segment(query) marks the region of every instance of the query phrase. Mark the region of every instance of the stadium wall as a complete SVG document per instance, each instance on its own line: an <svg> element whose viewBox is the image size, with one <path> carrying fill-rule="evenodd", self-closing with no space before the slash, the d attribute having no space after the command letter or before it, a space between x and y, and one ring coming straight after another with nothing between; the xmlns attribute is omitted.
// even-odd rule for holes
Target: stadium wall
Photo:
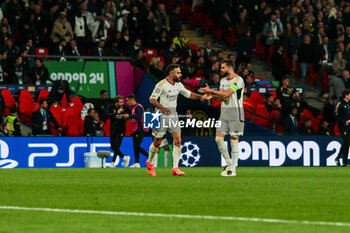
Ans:
<svg viewBox="0 0 350 233"><path fill-rule="evenodd" d="M89 152L95 152L101 150L110 150L109 137L24 137L18 138L14 137L0 138L0 168L79 168L84 167L84 153ZM331 137L327 136L299 137L284 137L272 136L270 137L242 137L239 144L240 148L239 166L303 166L307 167L312 166L334 166L336 165L334 160L340 149L341 145L341 138L336 136ZM224 166L224 161L219 154L216 144L213 137L182 137L182 157L180 163L181 166L195 167ZM125 137L122 144L121 149L124 153L131 156L131 165L134 162L132 140L130 137ZM152 137L145 137L141 147L148 149L152 141ZM144 168L146 158L141 154L140 163ZM111 157L105 163L111 162ZM124 166L120 162L118 166Z"/></svg>

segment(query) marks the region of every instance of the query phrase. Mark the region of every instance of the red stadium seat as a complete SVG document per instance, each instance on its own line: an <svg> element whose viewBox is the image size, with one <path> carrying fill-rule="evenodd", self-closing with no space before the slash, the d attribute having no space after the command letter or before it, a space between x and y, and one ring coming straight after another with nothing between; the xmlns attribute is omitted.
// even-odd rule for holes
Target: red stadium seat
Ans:
<svg viewBox="0 0 350 233"><path fill-rule="evenodd" d="M251 99L251 101L253 104L255 108L257 108L255 107L259 104L263 104L261 103L265 102L265 99L261 97L261 94L257 91L252 91L249 98L247 99Z"/></svg>
<svg viewBox="0 0 350 233"><path fill-rule="evenodd" d="M255 113L261 116L259 116L255 115L254 116L254 123L258 124L259 125L264 126L264 127L272 129L272 123L269 121L263 118L261 118L264 117L268 119L270 119L270 114L266 109L265 105L261 104L258 104Z"/></svg>
<svg viewBox="0 0 350 233"><path fill-rule="evenodd" d="M76 110L76 108L69 106L68 107L64 113L63 117L63 121L62 125L64 130L65 136L81 136L83 135L84 125L83 121L84 122L81 118L80 112Z"/></svg>
<svg viewBox="0 0 350 233"><path fill-rule="evenodd" d="M7 89L3 89L1 92L2 96L3 96L6 107L5 110L5 116L9 115L10 113L10 108L16 107L16 102L13 96L12 97L12 93Z"/></svg>
<svg viewBox="0 0 350 233"><path fill-rule="evenodd" d="M211 99L211 105L212 107L220 109L221 107L221 102L213 99Z"/></svg>
<svg viewBox="0 0 350 233"><path fill-rule="evenodd" d="M146 58L146 62L149 63L151 60L151 58L158 55L157 50L153 49L145 49Z"/></svg>
<svg viewBox="0 0 350 233"><path fill-rule="evenodd" d="M104 126L104 135L106 136L110 136L110 118L108 118L105 123Z"/></svg>
<svg viewBox="0 0 350 233"><path fill-rule="evenodd" d="M34 110L34 101L28 98L29 99L25 98L27 99L23 99L19 104L19 117L21 122L27 125L32 125L32 119L31 121L32 114Z"/></svg>
<svg viewBox="0 0 350 233"><path fill-rule="evenodd" d="M51 105L50 110L53 115L60 126L62 127L63 121L63 117L64 113L61 106L59 104L55 103ZM52 123L52 134L54 135L58 135L58 130L53 128L54 125Z"/></svg>
<svg viewBox="0 0 350 233"><path fill-rule="evenodd" d="M246 120L250 121L252 116L252 113L250 113L255 111L253 103L252 104L251 100L247 99L247 101L244 101L243 104L244 110L248 110L249 111L244 111L245 119Z"/></svg>
<svg viewBox="0 0 350 233"><path fill-rule="evenodd" d="M39 95L37 99L37 102L40 102L41 99L47 99L49 95L49 91L46 89L42 89L39 93Z"/></svg>
<svg viewBox="0 0 350 233"><path fill-rule="evenodd" d="M19 104L20 103L24 100L22 99L27 99L34 103L34 100L30 93L27 89L24 89L20 91L20 94L18 100Z"/></svg>
<svg viewBox="0 0 350 233"><path fill-rule="evenodd" d="M46 56L49 55L49 50L46 48L36 48L35 51L36 55ZM44 60L47 58L41 58Z"/></svg>

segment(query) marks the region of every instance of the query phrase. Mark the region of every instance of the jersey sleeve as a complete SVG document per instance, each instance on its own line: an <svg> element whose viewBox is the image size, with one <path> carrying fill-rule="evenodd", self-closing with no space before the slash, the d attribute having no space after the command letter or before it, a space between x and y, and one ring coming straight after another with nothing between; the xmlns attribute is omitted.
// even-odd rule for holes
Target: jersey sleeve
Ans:
<svg viewBox="0 0 350 233"><path fill-rule="evenodd" d="M157 100L160 96L162 91L162 89L159 85L159 82L155 87L150 97L150 100L153 99Z"/></svg>
<svg viewBox="0 0 350 233"><path fill-rule="evenodd" d="M184 85L180 83L179 88L180 86L179 91L179 93L183 95L184 97L189 98L190 98L191 94L191 91L190 91L184 87Z"/></svg>
<svg viewBox="0 0 350 233"><path fill-rule="evenodd" d="M235 93L237 90L244 89L244 82L242 78L239 78L236 82L231 84L230 86L230 90L231 88Z"/></svg>

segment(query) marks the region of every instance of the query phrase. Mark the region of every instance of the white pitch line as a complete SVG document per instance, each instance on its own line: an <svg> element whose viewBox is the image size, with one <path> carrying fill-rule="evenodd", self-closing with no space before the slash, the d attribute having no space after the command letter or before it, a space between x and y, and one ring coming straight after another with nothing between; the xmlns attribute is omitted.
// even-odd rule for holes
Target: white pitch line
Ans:
<svg viewBox="0 0 350 233"><path fill-rule="evenodd" d="M242 217L220 216L193 215L171 214L153 213L131 212L108 211L90 210L68 209L43 208L28 207L12 206L0 206L0 209L15 210L38 211L51 212L72 213L93 214L108 215L131 216L154 217L172 218L193 219L218 220L239 221L254 222L273 223L296 224L311 225L334 226L350 227L350 223L346 222L335 222L315 221L311 221L287 220L279 219L257 218Z"/></svg>

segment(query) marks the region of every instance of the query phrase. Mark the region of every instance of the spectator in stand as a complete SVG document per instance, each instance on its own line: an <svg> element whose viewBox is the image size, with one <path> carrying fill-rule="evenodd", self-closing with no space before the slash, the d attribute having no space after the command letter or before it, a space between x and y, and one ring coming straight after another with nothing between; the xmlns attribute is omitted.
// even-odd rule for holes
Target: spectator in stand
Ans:
<svg viewBox="0 0 350 233"><path fill-rule="evenodd" d="M154 44L155 39L158 34L157 22L155 17L152 11L147 12L147 16L144 20L143 25L143 35L145 39L145 46L149 47L153 47L153 42Z"/></svg>
<svg viewBox="0 0 350 233"><path fill-rule="evenodd" d="M184 61L181 65L181 67L182 75L184 79L188 79L192 77L194 73L194 67L192 61L191 56L186 56L184 57ZM163 76L161 77L164 77L164 73L163 71Z"/></svg>
<svg viewBox="0 0 350 233"><path fill-rule="evenodd" d="M203 76L206 67L205 62L204 56L203 58L201 55L197 61L197 63L195 65L195 70L194 74L197 75L201 76L202 74Z"/></svg>
<svg viewBox="0 0 350 233"><path fill-rule="evenodd" d="M214 51L212 48L212 43L209 39L208 41L207 39L206 44L204 57L206 61L209 61L211 58L212 57L216 55L215 49Z"/></svg>
<svg viewBox="0 0 350 233"><path fill-rule="evenodd" d="M87 33L84 34L89 35L87 36L91 35L93 29L94 19L96 15L96 13L94 17L93 12L91 9L90 10L87 2L83 2L81 5L81 12L84 22L84 26ZM89 2L91 2L90 0Z"/></svg>
<svg viewBox="0 0 350 233"><path fill-rule="evenodd" d="M133 44L134 45L130 45L127 50L127 55L130 57L136 57L136 54L138 50L144 50L144 48L142 46L142 42L140 38L136 38Z"/></svg>
<svg viewBox="0 0 350 233"><path fill-rule="evenodd" d="M121 32L127 28L129 28L128 17L130 12L128 10L124 9L123 9L121 13L121 18L120 16L118 20L117 21L117 31L120 32Z"/></svg>
<svg viewBox="0 0 350 233"><path fill-rule="evenodd" d="M292 92L292 91L289 86L290 84L290 80L287 76L283 78L280 84L280 85L277 90L277 98L281 100L281 104L283 105L289 98Z"/></svg>
<svg viewBox="0 0 350 233"><path fill-rule="evenodd" d="M299 117L302 111L302 103L300 99L300 95L298 90L294 89L291 93L291 95L289 99L283 104L282 113L283 116L287 116L291 111L293 108L297 108L298 109L297 116Z"/></svg>
<svg viewBox="0 0 350 233"><path fill-rule="evenodd" d="M84 51L84 54L87 49L90 42L90 38L92 31L93 23L93 19L89 17L84 17L82 13L82 9L79 9L77 13L74 18L73 24L72 25L74 30L74 34L76 38L76 39L81 46ZM86 3L83 4L86 6ZM87 21L89 20L90 22Z"/></svg>
<svg viewBox="0 0 350 233"><path fill-rule="evenodd" d="M69 45L68 52L67 50L69 56L74 56L78 57L82 56L86 54L86 50L85 48L83 52L83 48L82 50L80 46L79 47L76 40L71 40L70 43L70 47ZM82 61L82 59L78 58L77 61Z"/></svg>
<svg viewBox="0 0 350 233"><path fill-rule="evenodd" d="M297 136L298 134L298 108L294 107L293 107L290 112L290 113L284 120L284 128L283 126L284 131L283 131L285 136Z"/></svg>
<svg viewBox="0 0 350 233"><path fill-rule="evenodd" d="M266 101L264 105L265 105L266 110L270 113L272 112L273 108L274 100L274 96L272 94L268 93L267 95L266 93Z"/></svg>
<svg viewBox="0 0 350 233"><path fill-rule="evenodd" d="M1 125L0 137L5 137L14 136L12 135L11 134L11 126L9 122L3 122Z"/></svg>
<svg viewBox="0 0 350 233"><path fill-rule="evenodd" d="M85 116L84 127L84 136L96 136L97 128L99 124L100 123L96 124L95 121L95 116L96 114L95 109L91 108L89 108L87 113L89 114Z"/></svg>
<svg viewBox="0 0 350 233"><path fill-rule="evenodd" d="M325 104L323 108L323 114L324 120L326 120L332 126L330 127L334 126L334 125L336 121L334 114L334 109L336 104L338 100L337 96L333 95L330 100L329 102L327 97L327 102Z"/></svg>
<svg viewBox="0 0 350 233"><path fill-rule="evenodd" d="M329 128L329 123L325 120L323 120L320 124L320 126L317 132L315 133L318 135L329 136L334 135L334 134L333 130Z"/></svg>
<svg viewBox="0 0 350 233"><path fill-rule="evenodd" d="M313 121L309 118L305 118L303 123L302 124L299 128L298 131L299 131L299 135L305 136L309 136L314 135L314 131L312 127L311 128L312 122Z"/></svg>
<svg viewBox="0 0 350 233"><path fill-rule="evenodd" d="M159 38L158 36L155 40L154 48L158 51L158 55L159 54L166 49L170 42L170 40L168 38L167 32L166 30L162 30L160 33Z"/></svg>
<svg viewBox="0 0 350 233"><path fill-rule="evenodd" d="M21 50L23 51L27 51L27 54L30 55L35 55L35 47L33 45L33 40L31 39L29 39L25 42L27 43L23 46L22 46Z"/></svg>
<svg viewBox="0 0 350 233"><path fill-rule="evenodd" d="M158 57L152 57L148 66L148 72L158 79L160 80L164 78L165 77L165 73L163 69L164 68L164 64L162 64L163 62L158 61ZM186 71L182 70L184 78L185 76L186 78L185 73L185 72Z"/></svg>
<svg viewBox="0 0 350 233"><path fill-rule="evenodd" d="M136 56L137 57L133 58L132 63L134 66L139 67L139 68L144 70L146 68L146 64L147 65L145 52L141 49L140 49L136 51Z"/></svg>
<svg viewBox="0 0 350 233"><path fill-rule="evenodd" d="M52 53L53 55L62 56L61 60L62 59L67 55L68 55L68 52L67 43L64 39L60 39L59 43L54 46L53 49Z"/></svg>
<svg viewBox="0 0 350 233"><path fill-rule="evenodd" d="M53 103L57 102L61 102L62 98L63 98L64 94L66 94L67 102L70 103L70 96L74 93L70 90L69 85L69 84L67 80L57 80L55 81L54 81L49 95L48 97Z"/></svg>
<svg viewBox="0 0 350 233"><path fill-rule="evenodd" d="M213 73L211 79L211 88L215 88L219 89L220 85L220 79L221 81L220 76L218 73Z"/></svg>
<svg viewBox="0 0 350 233"><path fill-rule="evenodd" d="M284 60L282 55L283 51L283 47L280 43L280 45L277 45L275 51L272 55L271 59L272 69L272 73L275 78L276 81L281 81L288 73L289 69L286 64Z"/></svg>
<svg viewBox="0 0 350 233"><path fill-rule="evenodd" d="M98 45L93 48L92 49L91 55L94 56L99 57L103 57L107 56L106 50L105 47L105 40L101 39L100 41L99 39ZM100 60L102 60L101 58Z"/></svg>
<svg viewBox="0 0 350 233"><path fill-rule="evenodd" d="M51 112L48 108L48 101L47 99L43 99L39 101L40 108L34 112L33 111L32 118L32 132L34 136L43 135L52 135L51 128L51 124L53 124L57 130L62 131L57 121Z"/></svg>
<svg viewBox="0 0 350 233"><path fill-rule="evenodd" d="M108 110L110 106L113 102L109 99L108 98L108 92L105 90L101 90L100 93L100 99L97 103L95 108L98 114L101 121L106 122L106 121L108 118Z"/></svg>
<svg viewBox="0 0 350 233"><path fill-rule="evenodd" d="M59 15L59 18L56 20L52 29L51 38L54 43L58 43L61 39L63 39L67 42L68 42L73 39L74 36L71 25L69 21L67 21L66 14L63 10Z"/></svg>
<svg viewBox="0 0 350 233"><path fill-rule="evenodd" d="M159 3L161 4L158 4L158 10L156 12L156 16L157 26L158 30L165 30L170 31L169 18L169 17L166 11L165 6L163 3Z"/></svg>
<svg viewBox="0 0 350 233"><path fill-rule="evenodd" d="M236 58L235 57L233 54L228 54L227 56L227 60L228 59L235 63Z"/></svg>
<svg viewBox="0 0 350 233"><path fill-rule="evenodd" d="M299 47L303 42L303 35L301 30L299 26L296 26L294 29L294 34L291 38L291 46L290 44L291 49L292 61L292 67L293 65L292 71L294 72L296 68L296 63L298 59L298 52Z"/></svg>
<svg viewBox="0 0 350 233"><path fill-rule="evenodd" d="M173 42L176 46L177 48L181 50L182 49L187 46L188 42L189 42L188 37L187 39L184 35L184 31L182 30L180 30L178 36L174 38L173 37Z"/></svg>
<svg viewBox="0 0 350 233"><path fill-rule="evenodd" d="M21 130L20 125L21 127L20 121L18 117L18 111L17 107L15 107L10 109L10 114L6 117L4 121L9 123L10 125L10 135L15 136L22 136Z"/></svg>
<svg viewBox="0 0 350 233"><path fill-rule="evenodd" d="M309 68L313 63L314 59L314 47L311 43L311 38L309 34L305 34L304 37L304 42L300 45L297 54L298 52L298 56L301 66L301 78L304 80L306 80L306 76L308 72Z"/></svg>
<svg viewBox="0 0 350 233"><path fill-rule="evenodd" d="M250 31L247 31L243 33L241 37L239 37L237 41L237 46L236 44L238 55L235 63L236 65L236 69L239 69L239 65L243 62L243 66L246 66L247 63L250 62L252 54L253 54L254 47L253 46L253 41L251 37L250 36Z"/></svg>
<svg viewBox="0 0 350 233"><path fill-rule="evenodd" d="M266 50L266 54L268 57L269 47L272 45L281 43L280 42L280 37L281 37L283 32L283 28L281 28L281 25L276 22L277 18L275 13L274 13L270 16L270 20L269 21L265 23L262 33L262 34L265 38Z"/></svg>
<svg viewBox="0 0 350 233"><path fill-rule="evenodd" d="M220 20L219 21L220 27L222 30L222 38L224 38L228 36L230 36L230 30L232 30L231 26L232 28L233 23L229 15L228 11L224 11L221 16Z"/></svg>
<svg viewBox="0 0 350 233"><path fill-rule="evenodd" d="M6 40L5 51L7 55L7 63L8 67L10 67L14 65L15 61L18 56L19 52L19 48L18 47L14 45L14 40L13 38L9 38Z"/></svg>
<svg viewBox="0 0 350 233"><path fill-rule="evenodd" d="M170 32L173 37L179 34L179 31L180 33L182 23L181 22L180 15L181 7L178 5L177 4L174 8L174 10L170 12L169 19Z"/></svg>
<svg viewBox="0 0 350 233"><path fill-rule="evenodd" d="M94 42L98 42L101 40L106 40L107 38L107 29L111 28L109 23L105 18L105 14L104 16L103 14L99 16L95 22L94 21L93 28L92 37Z"/></svg>
<svg viewBox="0 0 350 233"><path fill-rule="evenodd" d="M327 70L329 82L329 88L328 86L330 96L336 96L337 98L341 97L342 93L345 89L346 88L345 85L347 81L341 77L338 77L336 74L335 76L332 68L330 68Z"/></svg>
<svg viewBox="0 0 350 233"><path fill-rule="evenodd" d="M142 27L141 22L142 20L139 11L139 9L137 5L133 5L130 13L128 17L128 24L131 32L133 32L133 37L139 36L141 35L140 32Z"/></svg>
<svg viewBox="0 0 350 233"><path fill-rule="evenodd" d="M9 77L9 73L7 63L7 53L4 51L0 51L0 84L6 84L10 82Z"/></svg>
<svg viewBox="0 0 350 233"><path fill-rule="evenodd" d="M247 11L241 11L239 15L239 19L237 23L235 24L235 28L237 35L238 38L245 34L246 32L251 30L251 25L248 21L247 16Z"/></svg>
<svg viewBox="0 0 350 233"><path fill-rule="evenodd" d="M176 46L174 42L172 42L169 46L164 52L163 56L166 63L169 63L172 57L174 57L178 56L177 49L176 51Z"/></svg>
<svg viewBox="0 0 350 233"><path fill-rule="evenodd" d="M210 67L207 67L205 68L203 76L208 80L209 80L211 76L215 73L219 73L220 71L220 63L218 61L214 61L212 62Z"/></svg>
<svg viewBox="0 0 350 233"><path fill-rule="evenodd" d="M243 78L245 82L245 86L248 87L252 87L259 86L257 82L253 81L253 77L249 74L246 76L242 76L242 78Z"/></svg>
<svg viewBox="0 0 350 233"><path fill-rule="evenodd" d="M192 48L192 44L191 45L190 41L189 41L186 47L184 47L181 51L181 56L184 58L191 57L191 62L193 62L197 60L197 55L196 50L195 52Z"/></svg>
<svg viewBox="0 0 350 233"><path fill-rule="evenodd" d="M32 84L38 85L42 84L43 85L47 84L46 83L49 79L49 73L47 69L43 63L43 60L37 57L35 65L32 69L31 72L31 80Z"/></svg>
<svg viewBox="0 0 350 233"><path fill-rule="evenodd" d="M328 36L324 36L323 39L323 44L319 46L318 47L316 53L317 60L318 66L318 85L319 87L322 82L323 72L327 70L327 69L331 64L333 60L333 56L331 51L328 45L329 40Z"/></svg>
<svg viewBox="0 0 350 233"><path fill-rule="evenodd" d="M14 84L29 84L30 82L30 80L28 76L28 72L23 64L23 61L21 56L18 56L16 59L14 66L12 68L11 74L12 78L11 83Z"/></svg>
<svg viewBox="0 0 350 233"><path fill-rule="evenodd" d="M271 16L271 11L272 11L271 7L266 5L266 1L262 1L260 4L260 8L257 13L256 19L255 19L257 35L257 36L259 40L261 38L261 34L263 31L265 23L268 22L269 18L270 14Z"/></svg>
<svg viewBox="0 0 350 233"><path fill-rule="evenodd" d="M337 51L337 55L333 62L333 68L336 75L341 76L343 72L346 68L347 61L343 58L343 53L339 51L338 53Z"/></svg>

